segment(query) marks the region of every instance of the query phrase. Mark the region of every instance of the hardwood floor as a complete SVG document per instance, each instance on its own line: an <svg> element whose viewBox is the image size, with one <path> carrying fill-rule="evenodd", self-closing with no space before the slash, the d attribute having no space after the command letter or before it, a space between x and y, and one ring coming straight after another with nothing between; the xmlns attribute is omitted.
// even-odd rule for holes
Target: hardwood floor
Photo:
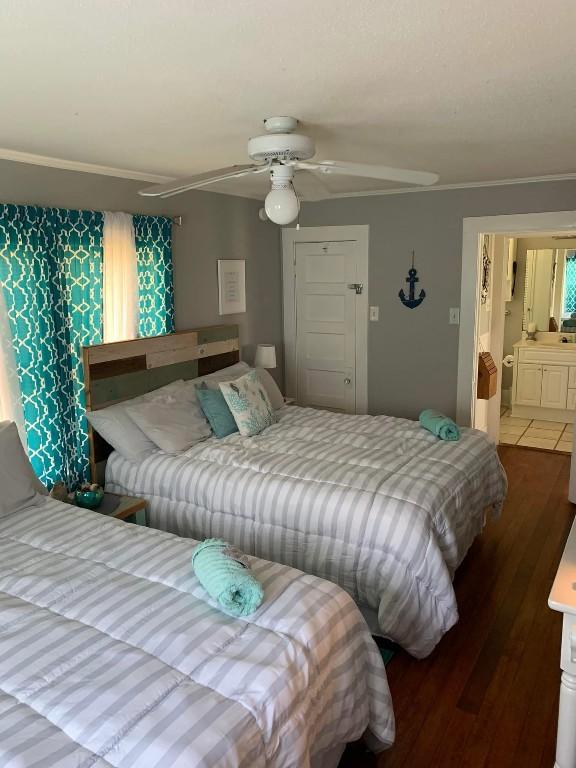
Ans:
<svg viewBox="0 0 576 768"><path fill-rule="evenodd" d="M509 494L500 520L488 522L485 532L474 544L455 579L461 621L445 636L430 658L418 662L401 651L386 667L396 712L397 740L392 748L376 758L351 747L341 763L342 768L511 768L553 768L560 675L559 664L561 617L547 608L547 599L576 508L567 501L570 456L501 445L499 452L509 480Z"/></svg>

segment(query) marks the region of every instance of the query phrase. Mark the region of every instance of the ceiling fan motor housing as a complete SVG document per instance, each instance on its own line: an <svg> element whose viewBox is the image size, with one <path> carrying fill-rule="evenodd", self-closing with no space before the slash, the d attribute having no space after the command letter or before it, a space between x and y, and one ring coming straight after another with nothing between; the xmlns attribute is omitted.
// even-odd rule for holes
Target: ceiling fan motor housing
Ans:
<svg viewBox="0 0 576 768"><path fill-rule="evenodd" d="M308 160L315 154L315 146L311 138L303 135L291 133L273 133L252 138L248 141L248 155L256 162L270 162L275 160L279 162Z"/></svg>

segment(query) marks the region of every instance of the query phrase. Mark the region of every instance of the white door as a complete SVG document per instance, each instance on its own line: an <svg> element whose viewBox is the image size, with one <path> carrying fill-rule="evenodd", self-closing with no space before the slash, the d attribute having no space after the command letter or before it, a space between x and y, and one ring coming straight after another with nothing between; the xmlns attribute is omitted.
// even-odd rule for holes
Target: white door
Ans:
<svg viewBox="0 0 576 768"><path fill-rule="evenodd" d="M475 428L486 431L495 442L499 440L502 372L502 362L504 344L505 292L508 264L508 243L505 237L497 235L490 237L488 254L492 262L489 274L490 282L487 299L484 304L479 303L478 318L478 352L490 352L498 370L498 387L495 395L488 400L476 399L473 424Z"/></svg>
<svg viewBox="0 0 576 768"><path fill-rule="evenodd" d="M543 366L541 398L541 406L546 407L562 409L566 409L567 397L568 375L568 368L565 366Z"/></svg>
<svg viewBox="0 0 576 768"><path fill-rule="evenodd" d="M519 363L516 390L516 403L519 405L536 406L540 406L542 389L542 378L543 374L541 365L535 364Z"/></svg>
<svg viewBox="0 0 576 768"><path fill-rule="evenodd" d="M295 243L296 294L296 332L297 402L301 405L333 409L351 413L355 413L356 393L356 308L357 292L352 285L358 282L357 276L356 241L337 242Z"/></svg>

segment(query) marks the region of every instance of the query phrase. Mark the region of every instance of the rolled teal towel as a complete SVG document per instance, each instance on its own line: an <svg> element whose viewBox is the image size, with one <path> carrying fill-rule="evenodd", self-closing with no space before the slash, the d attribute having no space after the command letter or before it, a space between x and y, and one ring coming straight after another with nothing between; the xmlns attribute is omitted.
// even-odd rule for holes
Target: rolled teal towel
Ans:
<svg viewBox="0 0 576 768"><path fill-rule="evenodd" d="M419 422L422 427L441 439L447 441L456 441L460 439L460 430L454 421L440 412L432 409L426 409L420 413Z"/></svg>
<svg viewBox="0 0 576 768"><path fill-rule="evenodd" d="M248 558L234 547L221 539L206 539L195 547L192 557L192 566L200 582L211 598L218 602L226 612L234 616L245 616L254 612L262 603L264 595L262 586L251 573Z"/></svg>

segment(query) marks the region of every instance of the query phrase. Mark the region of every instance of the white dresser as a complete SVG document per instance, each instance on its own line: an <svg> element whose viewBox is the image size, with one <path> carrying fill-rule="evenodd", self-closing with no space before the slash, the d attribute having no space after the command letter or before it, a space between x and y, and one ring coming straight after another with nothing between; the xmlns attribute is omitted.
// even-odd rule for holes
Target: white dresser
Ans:
<svg viewBox="0 0 576 768"><path fill-rule="evenodd" d="M512 394L512 416L522 418L564 422L573 422L576 405L576 344L548 343L521 341L514 345L514 372Z"/></svg>
<svg viewBox="0 0 576 768"><path fill-rule="evenodd" d="M576 768L576 521L572 527L549 598L549 607L563 614L563 628L561 646L561 658L560 662L561 672L560 698L555 768Z"/></svg>

